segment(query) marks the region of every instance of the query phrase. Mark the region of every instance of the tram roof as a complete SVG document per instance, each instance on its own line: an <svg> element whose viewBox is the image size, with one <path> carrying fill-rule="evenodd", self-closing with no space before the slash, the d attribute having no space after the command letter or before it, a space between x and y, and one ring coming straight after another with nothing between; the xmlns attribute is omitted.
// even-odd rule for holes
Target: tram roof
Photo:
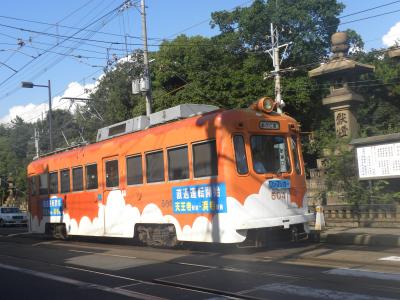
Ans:
<svg viewBox="0 0 400 300"><path fill-rule="evenodd" d="M120 133L108 138L103 139L90 144L84 143L79 144L69 147L64 148L42 155L30 164L34 164L42 159L46 159L53 155L64 153L73 150L79 150L102 143L113 140L131 133L140 132L144 132L151 129L162 128L171 124L176 124L180 121L193 119L197 119L209 115L211 120L219 115L223 119L234 119L240 116L244 117L245 115L254 114L261 117L261 113L250 108L226 110L210 105L201 105L198 107L206 111L199 111L197 112L193 111L194 104L191 104L185 107L181 105L171 108L177 110L187 110L181 115L185 115L185 117L176 117L177 113L170 109L157 112L153 115L157 114L159 118L164 120L159 122L153 121L153 125L148 126L143 129ZM285 114L281 114L274 112L267 115L274 119L285 119L289 121L297 122L293 118ZM117 123L98 130L102 130L112 128L121 124L126 124L129 122L135 122L135 118L123 122Z"/></svg>

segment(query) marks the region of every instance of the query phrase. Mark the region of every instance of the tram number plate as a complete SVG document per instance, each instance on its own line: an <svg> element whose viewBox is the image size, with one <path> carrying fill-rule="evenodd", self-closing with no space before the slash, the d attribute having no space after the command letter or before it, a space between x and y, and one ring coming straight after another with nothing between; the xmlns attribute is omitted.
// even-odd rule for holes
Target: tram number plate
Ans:
<svg viewBox="0 0 400 300"><path fill-rule="evenodd" d="M269 182L269 188L272 189L289 189L290 187L290 180L272 180L270 181Z"/></svg>
<svg viewBox="0 0 400 300"><path fill-rule="evenodd" d="M278 200L289 201L289 194L288 192L279 190L280 191L273 191L271 194L271 199L274 200Z"/></svg>

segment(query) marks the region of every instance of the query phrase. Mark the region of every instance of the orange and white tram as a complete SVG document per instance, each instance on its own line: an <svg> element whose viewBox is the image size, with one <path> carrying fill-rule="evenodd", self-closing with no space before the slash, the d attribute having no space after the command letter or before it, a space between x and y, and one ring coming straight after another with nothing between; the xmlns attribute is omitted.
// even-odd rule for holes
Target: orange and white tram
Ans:
<svg viewBox="0 0 400 300"><path fill-rule="evenodd" d="M35 160L28 165L30 231L36 233L46 233L62 236L71 235L126 237L134 237L148 244L174 245L177 241L239 243L245 240L250 231L279 227L287 229L293 228L301 232L309 230L307 224L314 217L307 209L304 165L301 153L298 123L290 116L273 111L275 104L270 98L263 98L248 109L223 110L212 106L188 104L175 107L144 117L139 117L100 129L97 143L53 153Z"/></svg>

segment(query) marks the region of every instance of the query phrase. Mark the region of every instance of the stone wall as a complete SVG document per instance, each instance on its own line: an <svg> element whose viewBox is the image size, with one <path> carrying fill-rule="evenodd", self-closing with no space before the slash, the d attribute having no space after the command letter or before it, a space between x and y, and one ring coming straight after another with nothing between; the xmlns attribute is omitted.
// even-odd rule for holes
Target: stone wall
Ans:
<svg viewBox="0 0 400 300"><path fill-rule="evenodd" d="M351 205L328 205L324 206L324 214L326 226L331 227L363 227L386 228L400 228L400 204L373 204L369 205L360 205L358 208ZM309 207L314 211L315 211L315 207Z"/></svg>

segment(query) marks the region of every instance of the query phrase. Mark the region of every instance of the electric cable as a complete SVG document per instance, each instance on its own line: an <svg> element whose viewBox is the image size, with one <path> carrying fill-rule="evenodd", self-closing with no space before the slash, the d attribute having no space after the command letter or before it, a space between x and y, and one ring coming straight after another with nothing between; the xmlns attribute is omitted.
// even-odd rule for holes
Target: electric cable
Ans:
<svg viewBox="0 0 400 300"><path fill-rule="evenodd" d="M340 18L344 18L355 15L370 11L384 7L388 6L393 4L400 3L400 1L398 0L399 1L394 1L381 5L366 9L345 15L338 17Z"/></svg>
<svg viewBox="0 0 400 300"><path fill-rule="evenodd" d="M101 17L91 22L83 28L76 32L72 35L65 38L64 40L57 44L47 49L40 56L55 48L58 45L72 38L76 35L83 31L85 29L110 16L115 13L118 14L120 9L123 4L122 4L112 10ZM4 85L8 80L15 76L18 72L17 72L7 78L1 82L0 81L0 86ZM32 63L35 59L32 59L31 61L26 64L21 68L18 70L19 72L24 69ZM46 70L46 71L61 61L62 60L57 60L49 67L44 69ZM20 88L16 88L11 92L7 93L6 96L8 96L12 93L19 89ZM103 26L107 23L103 22L102 22L101 26ZM38 75L34 76L35 77Z"/></svg>

